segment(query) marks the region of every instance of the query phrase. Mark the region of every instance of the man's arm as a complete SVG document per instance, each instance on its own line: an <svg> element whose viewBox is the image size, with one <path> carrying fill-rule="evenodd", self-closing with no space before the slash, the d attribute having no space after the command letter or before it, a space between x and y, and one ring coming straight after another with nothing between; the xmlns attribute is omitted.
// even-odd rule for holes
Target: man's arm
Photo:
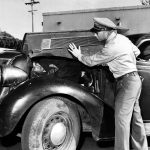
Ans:
<svg viewBox="0 0 150 150"><path fill-rule="evenodd" d="M91 56L86 56L82 54L81 55L81 51L80 46L78 50L77 47L76 48L75 44L72 43L72 44L69 45L69 48L71 49L68 49L74 56L78 58L78 60L82 62L84 64L88 66L93 66L103 64L105 64L110 61L114 59L114 56L110 56L108 53L103 53L105 52L104 48L102 53L102 51L100 51L95 54Z"/></svg>
<svg viewBox="0 0 150 150"><path fill-rule="evenodd" d="M137 46L135 46L131 41L132 47L132 49L136 57L140 55L140 51Z"/></svg>
<svg viewBox="0 0 150 150"><path fill-rule="evenodd" d="M113 57L100 52L97 52L97 53L91 56L80 55L82 56L78 57L78 60L82 62L84 64L88 66L91 66L92 68L92 66L105 64L109 62L115 58Z"/></svg>

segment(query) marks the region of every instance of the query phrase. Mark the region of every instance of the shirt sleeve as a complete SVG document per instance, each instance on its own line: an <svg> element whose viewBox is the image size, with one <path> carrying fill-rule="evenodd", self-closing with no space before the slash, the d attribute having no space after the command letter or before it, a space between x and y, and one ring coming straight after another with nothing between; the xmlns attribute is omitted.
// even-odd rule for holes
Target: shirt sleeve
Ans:
<svg viewBox="0 0 150 150"><path fill-rule="evenodd" d="M132 49L136 57L140 55L140 51L137 46L135 46L131 41L132 47Z"/></svg>
<svg viewBox="0 0 150 150"><path fill-rule="evenodd" d="M105 64L111 61L116 57L112 55L113 54L107 53L107 49L106 51L104 47L103 50L98 52L95 54L90 56L82 55L79 56L78 59L80 61L84 64L88 66L92 66Z"/></svg>

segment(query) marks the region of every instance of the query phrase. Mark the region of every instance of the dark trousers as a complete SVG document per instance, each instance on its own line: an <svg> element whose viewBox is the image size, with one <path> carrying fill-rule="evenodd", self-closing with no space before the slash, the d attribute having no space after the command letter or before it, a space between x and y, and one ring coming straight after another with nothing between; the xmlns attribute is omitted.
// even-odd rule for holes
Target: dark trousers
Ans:
<svg viewBox="0 0 150 150"><path fill-rule="evenodd" d="M139 76L137 73L133 72L134 73L131 73L117 81L117 88L115 102L115 146L114 150L128 150L130 149L129 144L130 146L129 142L130 136L131 136L132 142L132 146L134 150L148 150L147 138L146 137L145 130L143 122L139 105L139 98L141 91L142 84ZM132 117L132 126L130 130L131 119ZM132 131L132 132L130 135L130 131Z"/></svg>

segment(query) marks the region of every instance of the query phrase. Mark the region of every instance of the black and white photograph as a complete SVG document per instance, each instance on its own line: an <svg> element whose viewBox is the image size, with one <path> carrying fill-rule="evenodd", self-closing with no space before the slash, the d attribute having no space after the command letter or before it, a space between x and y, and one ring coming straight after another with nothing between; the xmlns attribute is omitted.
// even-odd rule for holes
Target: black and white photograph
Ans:
<svg viewBox="0 0 150 150"><path fill-rule="evenodd" d="M150 0L0 0L0 150L150 150Z"/></svg>

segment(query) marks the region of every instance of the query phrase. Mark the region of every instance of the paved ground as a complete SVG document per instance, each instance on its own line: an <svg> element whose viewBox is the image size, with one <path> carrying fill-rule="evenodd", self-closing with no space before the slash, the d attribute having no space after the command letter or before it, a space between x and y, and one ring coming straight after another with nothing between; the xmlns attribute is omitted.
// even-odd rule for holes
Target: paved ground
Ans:
<svg viewBox="0 0 150 150"><path fill-rule="evenodd" d="M81 138L80 146L81 145L78 149L79 150L114 150L113 147L113 142L109 142L105 143L107 142L103 143L105 142L98 143L94 141L90 135L85 135L83 139L83 142Z"/></svg>
<svg viewBox="0 0 150 150"><path fill-rule="evenodd" d="M78 149L79 150L114 150L113 147L113 142L105 142L97 143L92 139L90 135L84 135L84 138L81 139L80 145ZM7 142L7 139L4 143L4 141L0 141L0 150L21 150L20 139L18 138L19 139L9 140ZM148 149L150 150L150 148Z"/></svg>
<svg viewBox="0 0 150 150"><path fill-rule="evenodd" d="M84 135L82 139L81 138L78 150L113 150L113 144L111 143L99 143L99 144L94 141L90 135ZM10 139L3 141L4 140L0 140L0 150L21 150L20 138L19 140L19 138L15 138L17 139L9 140Z"/></svg>

